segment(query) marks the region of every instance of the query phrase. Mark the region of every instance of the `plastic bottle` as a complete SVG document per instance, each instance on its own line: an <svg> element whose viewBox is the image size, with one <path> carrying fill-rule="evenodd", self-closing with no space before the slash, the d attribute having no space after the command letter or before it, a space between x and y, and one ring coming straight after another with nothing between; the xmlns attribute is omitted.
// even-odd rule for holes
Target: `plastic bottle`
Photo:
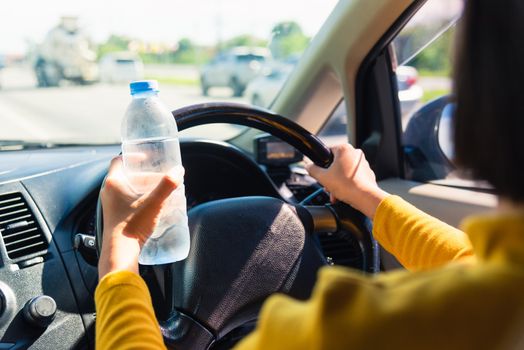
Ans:
<svg viewBox="0 0 524 350"><path fill-rule="evenodd" d="M149 192L154 189L165 174L169 174L181 180L180 184L167 200L163 209L158 223L154 231L143 247L139 256L139 263L145 265L153 265L170 263L182 260L188 256L190 244L185 193L185 188L183 184L183 175L184 171L181 161L180 148L177 125L171 113L158 97L158 83L154 81L137 81L130 84L131 94L133 99L125 114L121 130L123 163L126 176L131 187L136 193L141 194Z"/></svg>

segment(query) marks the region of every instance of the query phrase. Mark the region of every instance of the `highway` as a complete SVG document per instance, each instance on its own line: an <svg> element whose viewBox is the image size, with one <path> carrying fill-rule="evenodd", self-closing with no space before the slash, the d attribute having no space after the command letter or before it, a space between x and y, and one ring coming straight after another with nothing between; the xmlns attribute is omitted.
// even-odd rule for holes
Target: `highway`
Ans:
<svg viewBox="0 0 524 350"><path fill-rule="evenodd" d="M127 106L131 100L128 84L96 84L84 86L62 83L60 87L48 88L37 88L33 72L29 66L13 66L0 70L0 140L15 139L38 141L53 141L79 143L114 143L120 141L120 125ZM232 92L227 88L215 88L211 91L212 97L202 97L199 87L194 85L182 85L160 84L160 97L171 110L200 102L221 101L246 102L241 98L231 98ZM213 139L224 139L231 138L239 132L240 127L228 125L210 125L184 131L183 135ZM145 76L174 77L197 80L199 71L194 67L153 65L146 68ZM425 77L418 80L424 90L439 89L450 89L450 81L446 78L429 78ZM411 112L403 116L403 126L408 123Z"/></svg>
<svg viewBox="0 0 524 350"><path fill-rule="evenodd" d="M10 67L0 70L0 140L13 139L48 141L109 143L118 142L120 138L120 125L127 106L131 100L127 84L96 84L85 86L63 84L59 87L47 88L36 88L36 82L30 68L23 67ZM212 97L202 97L198 86L186 86L160 85L160 97L171 110L196 103L215 101L227 101L242 102L241 98L232 98L229 89L215 89ZM218 139L228 138L238 133L239 128L235 126L213 125L188 131L184 135Z"/></svg>

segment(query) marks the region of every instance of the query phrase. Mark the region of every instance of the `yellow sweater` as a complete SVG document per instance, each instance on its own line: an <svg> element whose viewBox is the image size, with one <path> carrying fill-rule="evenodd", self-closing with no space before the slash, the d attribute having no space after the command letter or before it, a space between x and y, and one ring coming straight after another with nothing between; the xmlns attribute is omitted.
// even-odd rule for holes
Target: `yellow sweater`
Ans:
<svg viewBox="0 0 524 350"><path fill-rule="evenodd" d="M275 295L267 300L261 312L256 330L238 345L237 349L496 349L524 349L524 216L488 216L469 219L463 225L465 234L421 212L396 196L390 196L381 203L375 216L374 233L379 242L413 272L401 271L367 277L345 268L329 267L321 270L311 300L297 301L283 295ZM140 277L130 272L119 271L109 274L100 281L95 297L97 312L96 338L98 349L164 349L162 338L153 314L150 297L146 285Z"/></svg>

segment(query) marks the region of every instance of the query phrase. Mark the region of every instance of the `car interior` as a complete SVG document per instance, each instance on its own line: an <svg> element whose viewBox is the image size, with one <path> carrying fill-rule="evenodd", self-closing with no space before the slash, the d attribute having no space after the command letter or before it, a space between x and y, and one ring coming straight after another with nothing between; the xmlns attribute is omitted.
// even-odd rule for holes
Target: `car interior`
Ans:
<svg viewBox="0 0 524 350"><path fill-rule="evenodd" d="M413 133L432 145L423 145L418 141L406 142L395 74L396 54L391 44L406 25L430 0L340 0L298 63L269 109L229 102L204 103L187 106L172 111L180 131L214 123L241 125L245 127L242 133L224 141L181 136L181 145L192 248L187 259L170 265L142 266L140 271L150 290L156 314L168 347L184 349L229 349L253 329L262 303L271 294L278 292L306 300L312 291L319 268L338 264L367 274L385 273L402 267L393 256L379 246L372 236L372 222L346 204L329 202L329 194L303 169L303 155L318 165L328 167L332 160L330 148L318 136L331 127L330 117L343 115L348 142L363 150L383 190L400 196L426 212L454 226L466 216L494 208L497 202L489 187L449 176L455 169L438 145L440 120L450 96L443 96L417 108L406 130L416 128ZM91 349L95 348L94 329L96 321L94 292L98 282L97 251L103 238L99 194L111 159L121 152L120 145L57 145L51 147L27 146L13 149L4 145L0 157L0 349ZM57 305L52 316L31 312L31 307L41 295L51 297ZM423 127L413 123L422 119Z"/></svg>

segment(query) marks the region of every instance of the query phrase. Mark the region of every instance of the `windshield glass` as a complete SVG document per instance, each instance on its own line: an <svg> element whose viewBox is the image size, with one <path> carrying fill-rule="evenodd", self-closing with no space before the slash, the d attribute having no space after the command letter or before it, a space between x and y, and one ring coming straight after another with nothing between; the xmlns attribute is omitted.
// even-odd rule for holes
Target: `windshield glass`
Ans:
<svg viewBox="0 0 524 350"><path fill-rule="evenodd" d="M336 4L336 0L309 0L306 7L300 0L279 1L229 0L180 2L169 0L142 2L90 0L81 2L64 0L36 1L21 0L3 3L0 21L0 141L11 140L66 143L118 143L120 139L120 122L131 99L128 84L132 80L155 79L160 82L160 97L170 109L208 101L230 101L262 104L261 99L272 100L309 43ZM240 127L217 124L189 130L184 135L229 140L241 131Z"/></svg>

